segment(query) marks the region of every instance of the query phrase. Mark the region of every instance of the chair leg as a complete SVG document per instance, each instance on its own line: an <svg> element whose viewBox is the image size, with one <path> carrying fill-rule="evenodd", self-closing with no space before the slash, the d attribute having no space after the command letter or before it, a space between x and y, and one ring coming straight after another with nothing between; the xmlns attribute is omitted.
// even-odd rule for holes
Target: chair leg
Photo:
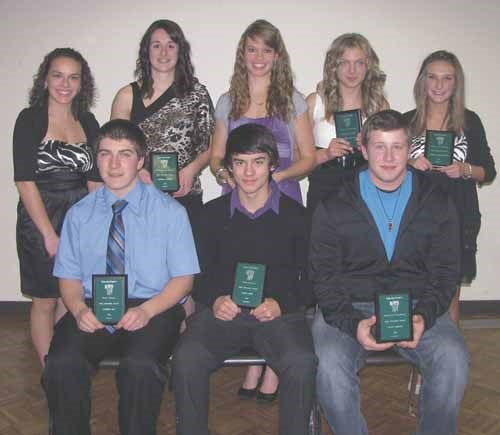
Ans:
<svg viewBox="0 0 500 435"><path fill-rule="evenodd" d="M313 407L311 411L309 423L309 428L308 435L321 435L321 411L319 405L317 401L315 401Z"/></svg>
<svg viewBox="0 0 500 435"><path fill-rule="evenodd" d="M410 375L409 391L408 406L408 412L410 416L416 417L418 413L418 409L419 393L417 393L417 383L420 376L418 369L412 365Z"/></svg>

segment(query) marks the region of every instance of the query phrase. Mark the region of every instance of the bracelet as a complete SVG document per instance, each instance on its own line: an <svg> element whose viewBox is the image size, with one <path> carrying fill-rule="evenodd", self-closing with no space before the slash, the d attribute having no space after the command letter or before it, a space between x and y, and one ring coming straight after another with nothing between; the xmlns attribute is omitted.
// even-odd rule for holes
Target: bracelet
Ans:
<svg viewBox="0 0 500 435"><path fill-rule="evenodd" d="M221 166L216 170L215 175L216 180L221 184L227 184L227 180L224 178L222 178L221 174L223 171L227 171L227 169L225 167Z"/></svg>
<svg viewBox="0 0 500 435"><path fill-rule="evenodd" d="M464 163L464 165L466 165L468 169L468 174L464 174L462 178L465 179L471 179L472 177L472 165L469 163Z"/></svg>

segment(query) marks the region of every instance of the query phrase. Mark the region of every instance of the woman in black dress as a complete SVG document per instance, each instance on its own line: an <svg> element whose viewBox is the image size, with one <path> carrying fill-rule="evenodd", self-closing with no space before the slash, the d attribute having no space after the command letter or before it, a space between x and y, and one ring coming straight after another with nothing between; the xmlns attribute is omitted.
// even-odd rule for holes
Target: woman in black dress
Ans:
<svg viewBox="0 0 500 435"><path fill-rule="evenodd" d="M410 162L415 168L429 172L453 196L461 221L461 282L457 284L457 292L450 307L450 315L456 323L459 319L459 296L461 283L470 283L476 277L476 242L481 220L476 185L492 181L496 175L495 164L488 145L482 123L478 115L465 107L464 73L461 65L455 54L441 50L431 54L424 60L414 86L416 109L405 114L410 124L411 139ZM447 166L433 167L430 161L424 156L426 140L426 130L452 131L455 135L452 163Z"/></svg>
<svg viewBox="0 0 500 435"><path fill-rule="evenodd" d="M190 57L190 46L178 24L169 20L162 19L154 22L149 26L141 40L135 73L137 80L120 89L114 99L111 111L111 119L121 118L130 120L138 125L146 135L147 143L146 168L149 166L149 156L152 151L178 152L180 189L172 194L186 209L191 220L197 215L202 205L202 189L199 178L200 172L208 165L210 139L214 124L213 106L208 90L194 77L194 70ZM146 182L152 182L147 169L143 169L140 177Z"/></svg>
<svg viewBox="0 0 500 435"><path fill-rule="evenodd" d="M33 342L42 366L52 337L54 323L65 310L59 298L57 279L52 276L53 260L57 250L60 230L67 210L90 190L98 187L99 177L94 166L92 143L99 127L93 115L88 111L94 101L94 80L87 63L80 53L70 48L57 48L45 56L35 76L29 99L29 107L21 111L16 121L13 140L14 178L20 197L16 232L22 293L32 298L31 315L31 333Z"/></svg>

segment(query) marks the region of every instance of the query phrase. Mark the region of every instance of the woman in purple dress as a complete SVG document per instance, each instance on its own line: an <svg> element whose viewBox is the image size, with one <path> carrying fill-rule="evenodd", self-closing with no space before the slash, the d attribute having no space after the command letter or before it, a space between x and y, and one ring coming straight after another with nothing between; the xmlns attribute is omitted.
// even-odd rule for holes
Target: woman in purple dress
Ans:
<svg viewBox="0 0 500 435"><path fill-rule="evenodd" d="M216 122L211 151L210 166L218 182L224 186L224 192L228 191L234 184L230 175L221 163L225 153L225 146L229 131L243 124L255 123L264 125L272 131L278 143L279 158L279 167L273 174L273 178L282 192L302 204L302 200L298 180L308 174L314 166L315 152L311 126L307 114L307 105L302 95L295 90L289 58L279 30L267 21L257 20L248 27L242 35L238 44L234 69L229 91L220 97L216 106ZM299 152L294 157L294 147Z"/></svg>

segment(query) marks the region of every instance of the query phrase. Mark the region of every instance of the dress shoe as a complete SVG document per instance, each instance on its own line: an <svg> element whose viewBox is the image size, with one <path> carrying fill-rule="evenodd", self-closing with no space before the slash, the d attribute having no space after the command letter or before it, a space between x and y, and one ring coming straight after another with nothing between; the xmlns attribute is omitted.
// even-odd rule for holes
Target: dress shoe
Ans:
<svg viewBox="0 0 500 435"><path fill-rule="evenodd" d="M271 403L275 401L278 395L278 388L275 392L271 393L264 393L260 391L257 392L256 397L256 401L263 404L267 403Z"/></svg>

